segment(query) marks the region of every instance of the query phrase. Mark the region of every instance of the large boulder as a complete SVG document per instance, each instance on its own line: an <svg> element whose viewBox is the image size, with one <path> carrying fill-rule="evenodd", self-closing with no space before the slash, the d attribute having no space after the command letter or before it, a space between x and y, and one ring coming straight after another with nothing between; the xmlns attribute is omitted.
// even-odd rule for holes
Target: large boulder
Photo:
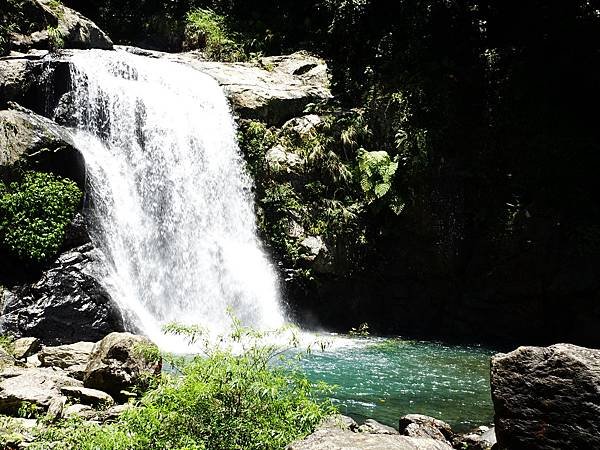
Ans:
<svg viewBox="0 0 600 450"><path fill-rule="evenodd" d="M12 105L14 109L0 111L0 175L9 171L16 165L36 168L42 170L49 171L76 181L83 188L85 177L85 165L82 155L75 149L75 145L69 131L50 120L17 105Z"/></svg>
<svg viewBox="0 0 600 450"><path fill-rule="evenodd" d="M521 347L509 354L499 354L491 359L491 381L492 395L495 411L495 430L499 448L512 450L529 449L585 449L600 448L600 351L567 344L560 344L547 347Z"/></svg>
<svg viewBox="0 0 600 450"><path fill-rule="evenodd" d="M127 47L120 47L134 53L155 57L165 57L193 67L211 76L222 86L236 113L242 118L266 121L269 125L281 125L293 118L302 115L308 104L321 102L332 97L330 90L327 64L321 59L304 52L299 52L289 55L262 58L258 61L245 63L233 63L206 61L200 53L192 52L173 55Z"/></svg>
<svg viewBox="0 0 600 450"><path fill-rule="evenodd" d="M57 1L49 0L21 0L20 5L20 14L9 10L7 12L10 20L13 13L12 21L16 24L18 32L10 33L10 49L22 52L32 49L53 49L58 46L63 46L67 48L88 49L94 48L105 49L112 49L112 40L91 21L80 14Z"/></svg>
<svg viewBox="0 0 600 450"><path fill-rule="evenodd" d="M85 371L84 382L85 387L102 390L118 398L122 396L121 391L128 390L137 387L144 388L152 377L158 376L161 371L161 360L156 347L148 338L130 333L111 333L99 342L95 346Z"/></svg>
<svg viewBox="0 0 600 450"><path fill-rule="evenodd" d="M13 356L17 359L25 359L31 356L38 351L40 347L40 343L39 339L32 337L26 337L15 340L13 347Z"/></svg>
<svg viewBox="0 0 600 450"><path fill-rule="evenodd" d="M81 382L67 376L63 373L49 368L14 368L3 371L0 375L0 413L15 413L24 404L34 405L39 408L46 410L53 404L59 404L63 396L60 389L66 386L81 386Z"/></svg>
<svg viewBox="0 0 600 450"><path fill-rule="evenodd" d="M96 262L100 256L90 243L61 255L41 277L37 282L4 290L2 294L2 309L0 315L0 330L19 336L31 336L39 338L45 345L59 345L91 340L99 340L111 332L124 330L124 320L121 310L95 276Z"/></svg>

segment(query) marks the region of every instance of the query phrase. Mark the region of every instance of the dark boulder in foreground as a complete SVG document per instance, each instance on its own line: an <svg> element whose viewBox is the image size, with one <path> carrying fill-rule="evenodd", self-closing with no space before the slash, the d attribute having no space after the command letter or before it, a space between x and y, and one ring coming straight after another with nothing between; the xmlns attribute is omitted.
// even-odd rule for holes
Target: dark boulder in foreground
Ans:
<svg viewBox="0 0 600 450"><path fill-rule="evenodd" d="M546 348L534 347L521 347L511 353L495 355L491 363L491 379L492 395L495 411L496 434L499 448L512 450L529 449L585 449L600 448L600 351L567 344L558 344Z"/></svg>
<svg viewBox="0 0 600 450"><path fill-rule="evenodd" d="M2 310L0 314L0 330L4 333L8 332L16 336L26 336L37 337L46 345L68 344L80 341L98 341L111 332L124 330L124 320L120 309L94 275L94 248L88 244L61 255L37 282L5 290L0 295Z"/></svg>

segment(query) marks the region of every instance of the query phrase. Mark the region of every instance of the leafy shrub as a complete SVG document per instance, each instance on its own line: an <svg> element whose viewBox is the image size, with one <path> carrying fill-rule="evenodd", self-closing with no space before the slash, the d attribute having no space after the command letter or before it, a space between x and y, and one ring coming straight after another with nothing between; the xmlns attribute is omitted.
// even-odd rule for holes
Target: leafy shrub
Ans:
<svg viewBox="0 0 600 450"><path fill-rule="evenodd" d="M10 354L12 354L12 353L14 349L14 342L15 340L13 336L9 335L0 335L0 349L4 350ZM2 290L1 286L0 289L0 295L2 291Z"/></svg>
<svg viewBox="0 0 600 450"><path fill-rule="evenodd" d="M67 227L73 219L82 197L82 193L75 183L67 179L63 179L48 173L26 172L21 182L11 183L8 187L0 182L0 244L22 260L40 263L55 255L62 245Z"/></svg>
<svg viewBox="0 0 600 450"><path fill-rule="evenodd" d="M258 450L281 449L291 442L310 433L323 418L334 411L328 401L316 400L322 392L310 384L306 378L280 365L274 366L274 358L282 352L280 347L258 344L263 335L242 327L234 319L234 331L231 338L245 350L237 357L231 349L206 345L204 354L186 362L173 357L171 362L182 375L164 375L157 388L147 393L136 406L124 413L116 423L103 425L85 424L76 420L67 421L42 433L39 440L29 448L35 449L126 450L168 449L193 450ZM172 325L171 330L188 334L189 328ZM192 339L196 339L196 330L191 330Z"/></svg>
<svg viewBox="0 0 600 450"><path fill-rule="evenodd" d="M48 26L46 30L48 35L49 45L51 51L56 51L63 48L65 44L63 36L59 28L57 27Z"/></svg>
<svg viewBox="0 0 600 450"><path fill-rule="evenodd" d="M223 61L239 61L247 59L241 47L234 39L226 27L224 17L219 15L211 10L198 8L189 11L186 17L185 37L183 45L185 50L198 49L203 50L207 57L211 59Z"/></svg>
<svg viewBox="0 0 600 450"><path fill-rule="evenodd" d="M362 189L366 196L368 204L382 198L387 195L391 209L398 215L404 208L404 204L396 195L388 195L389 193L392 186L393 178L398 168L398 157L392 159L386 151L375 151L369 152L360 148L357 159L360 178L360 184Z"/></svg>
<svg viewBox="0 0 600 450"><path fill-rule="evenodd" d="M307 213L301 203L301 199L295 191L290 183L276 184L274 183L266 188L264 195L260 200L260 204L263 214L259 221L259 226L269 245L275 249L282 255L291 262L295 263L299 255L299 249L297 239L289 236L288 231L291 224L291 219L300 223Z"/></svg>
<svg viewBox="0 0 600 450"><path fill-rule="evenodd" d="M265 156L267 151L276 143L276 139L272 132L271 132L264 123L257 121L248 121L241 124L238 134L238 142L246 160L248 169L255 179L259 176L263 174L264 170Z"/></svg>

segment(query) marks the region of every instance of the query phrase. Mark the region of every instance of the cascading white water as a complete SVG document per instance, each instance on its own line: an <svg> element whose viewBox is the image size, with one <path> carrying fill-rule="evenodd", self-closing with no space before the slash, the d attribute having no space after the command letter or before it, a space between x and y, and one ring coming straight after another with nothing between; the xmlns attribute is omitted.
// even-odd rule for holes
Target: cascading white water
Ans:
<svg viewBox="0 0 600 450"><path fill-rule="evenodd" d="M137 326L163 347L168 347L170 342L160 331L161 324L172 321L203 326L216 333L223 332L230 326L229 310L245 324L261 329L276 328L284 324L284 315L279 303L276 276L257 239L250 183L236 142L235 127L223 90L212 78L183 64L133 55L123 51L92 51L77 52L71 57L74 113L78 131L75 138L85 157L91 198L92 239L105 256L103 282L120 305L133 316Z"/></svg>

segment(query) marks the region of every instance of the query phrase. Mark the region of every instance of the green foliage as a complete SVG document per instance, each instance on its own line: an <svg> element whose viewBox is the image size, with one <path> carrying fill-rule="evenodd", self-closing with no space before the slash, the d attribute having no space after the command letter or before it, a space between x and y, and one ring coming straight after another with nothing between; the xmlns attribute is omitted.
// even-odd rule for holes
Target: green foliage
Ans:
<svg viewBox="0 0 600 450"><path fill-rule="evenodd" d="M367 337L370 335L369 330L369 325L366 323L362 323L356 328L353 327L349 332L348 334L351 336L356 337Z"/></svg>
<svg viewBox="0 0 600 450"><path fill-rule="evenodd" d="M270 184L266 189L263 197L259 200L262 211L262 216L259 225L263 234L266 238L268 243L281 255L285 257L288 262L296 263L299 256L299 243L297 238L290 235L289 230L294 222L301 222L306 213L301 203L300 198L290 183L278 184Z"/></svg>
<svg viewBox="0 0 600 450"><path fill-rule="evenodd" d="M30 448L34 449L129 450L167 449L180 450L258 450L281 449L293 441L312 432L318 423L334 411L329 401L318 400L324 393L321 387L311 385L307 379L276 361L285 349L280 347L260 344L267 336L241 326L238 321L234 320L234 330L227 341L242 346L242 355L237 355L222 342L219 348L208 343L208 338L204 341L203 354L186 360L172 359L181 375L164 375L158 386L144 395L137 405L124 413L115 424L96 425L75 420L63 422L44 431ZM171 325L169 331L188 336L192 341L199 342L205 337L201 329Z"/></svg>
<svg viewBox="0 0 600 450"><path fill-rule="evenodd" d="M263 122L256 121L248 121L241 124L238 133L238 142L240 147L244 154L247 164L248 169L255 179L264 174L265 154L275 144L276 138Z"/></svg>
<svg viewBox="0 0 600 450"><path fill-rule="evenodd" d="M43 409L34 403L26 401L23 401L20 405L17 412L18 417L25 418L29 419L38 417Z"/></svg>
<svg viewBox="0 0 600 450"><path fill-rule="evenodd" d="M62 33L58 27L48 26L46 30L48 35L50 50L55 51L59 50L63 48L65 44Z"/></svg>
<svg viewBox="0 0 600 450"><path fill-rule="evenodd" d="M82 193L75 183L66 179L62 179L51 174L35 172L26 172L20 182L11 183L8 187L0 182L0 244L22 260L41 263L55 255L62 245L67 227L73 219L82 197Z"/></svg>
<svg viewBox="0 0 600 450"><path fill-rule="evenodd" d="M6 351L7 353L12 354L12 353L14 349L14 342L15 340L13 336L9 335L0 335L0 348ZM0 286L0 294L2 293L2 289Z"/></svg>
<svg viewBox="0 0 600 450"><path fill-rule="evenodd" d="M368 152L363 149L360 149L357 156L361 188L366 195L369 203L381 198L388 194L392 185L393 178L398 168L398 161L397 157L392 160L386 151L376 151Z"/></svg>
<svg viewBox="0 0 600 450"><path fill-rule="evenodd" d="M47 4L50 9L60 18L64 15L64 11L63 6L61 2L57 0L50 0Z"/></svg>
<svg viewBox="0 0 600 450"><path fill-rule="evenodd" d="M300 243L307 236L320 236L333 246L337 246L336 253L345 265L337 264L348 272L358 261L359 249L366 244L362 215L364 211L364 196L356 181L356 147L369 139L370 131L359 112L340 114L336 113L322 115L321 122L311 129L300 133L294 125L275 132L259 122L246 122L241 124L239 143L256 183L256 192L259 208L259 228L266 242L283 261L304 281L313 277L306 269ZM284 151L295 158L293 166L288 167L285 161L280 164L271 161L267 162L265 154L276 145L281 146Z"/></svg>
<svg viewBox="0 0 600 450"><path fill-rule="evenodd" d="M183 45L185 50L198 49L202 50L209 59L221 61L241 61L247 59L241 46L235 40L231 32L227 29L224 17L209 9L204 9L199 8L189 11L186 17L185 37Z"/></svg>
<svg viewBox="0 0 600 450"><path fill-rule="evenodd" d="M146 361L151 363L155 363L160 361L161 357L161 353L159 349L155 344L151 343L144 342L140 342L135 345L133 350L135 355L141 357Z"/></svg>

